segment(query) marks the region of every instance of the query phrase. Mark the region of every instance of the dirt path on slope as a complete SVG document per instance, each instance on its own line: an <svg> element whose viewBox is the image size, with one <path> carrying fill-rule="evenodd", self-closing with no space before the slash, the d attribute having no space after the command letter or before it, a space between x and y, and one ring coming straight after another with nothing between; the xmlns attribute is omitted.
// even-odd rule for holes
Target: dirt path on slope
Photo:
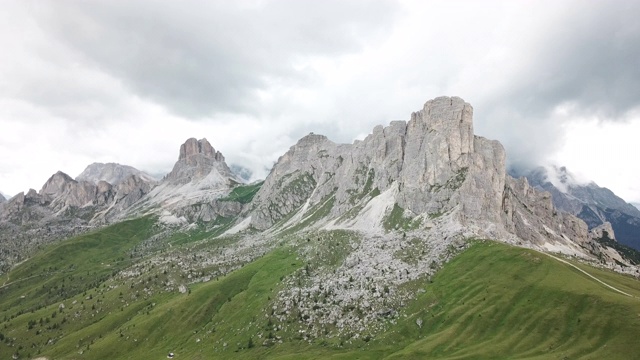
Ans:
<svg viewBox="0 0 640 360"><path fill-rule="evenodd" d="M634 296L608 284L599 279L585 271L581 269L575 265L563 259L557 257L553 255L547 253L543 253L553 258L574 268L586 275L594 280L611 289L626 296L632 297L633 298Z"/></svg>

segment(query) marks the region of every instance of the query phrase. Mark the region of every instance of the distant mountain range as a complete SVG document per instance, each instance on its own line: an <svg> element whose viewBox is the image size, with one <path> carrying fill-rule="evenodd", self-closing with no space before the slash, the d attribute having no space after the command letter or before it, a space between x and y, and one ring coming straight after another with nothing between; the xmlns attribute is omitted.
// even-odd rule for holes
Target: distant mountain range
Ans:
<svg viewBox="0 0 640 360"><path fill-rule="evenodd" d="M561 210L577 216L586 222L590 229L597 227L606 222L611 223L617 240L623 244L640 251L640 210L617 196L610 190L599 186L593 182L587 183L581 183L564 167L540 167L530 171L520 172L512 171L513 176L525 176L531 185L542 190L548 191L552 194L554 206Z"/></svg>
<svg viewBox="0 0 640 360"><path fill-rule="evenodd" d="M233 187L243 183L242 179L231 172L227 166L221 153L216 151L207 140L188 139L181 147L179 157L172 171L160 181L145 173L130 166L112 163L92 163L75 179L60 171L50 177L39 192L31 188L27 193L19 193L7 201L0 201L0 242L4 249L0 254L0 271L5 270L14 263L19 262L30 255L38 246L128 218L151 212L166 214L160 220L170 223L186 223L196 221L212 221L219 215L232 216L240 212L242 204L215 200L228 194Z"/></svg>

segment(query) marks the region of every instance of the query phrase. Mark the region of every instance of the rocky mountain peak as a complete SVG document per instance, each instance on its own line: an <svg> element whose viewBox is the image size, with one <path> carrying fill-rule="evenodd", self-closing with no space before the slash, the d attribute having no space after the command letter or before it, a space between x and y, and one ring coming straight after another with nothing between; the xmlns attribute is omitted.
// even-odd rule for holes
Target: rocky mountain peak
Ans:
<svg viewBox="0 0 640 360"><path fill-rule="evenodd" d="M4 194L0 193L0 203L3 203L7 201L7 199L2 195Z"/></svg>
<svg viewBox="0 0 640 360"><path fill-rule="evenodd" d="M206 138L199 140L194 139L196 138L189 138L180 148L179 159L178 161L184 160L189 162L189 159L193 158L194 156L201 155L208 158L212 158L220 162L225 162L224 156L220 152L216 151Z"/></svg>
<svg viewBox="0 0 640 360"><path fill-rule="evenodd" d="M473 109L471 105L458 97L440 97L427 101L420 112L412 114L412 118L419 118L426 123L427 130L437 131L450 136L459 137L464 147L463 152L468 153L473 151Z"/></svg>
<svg viewBox="0 0 640 360"><path fill-rule="evenodd" d="M198 140L191 138L181 145L178 160L170 173L166 175L160 184L151 190L137 206L143 209L150 208L157 209L161 207L163 211L171 212L179 218L208 221L215 219L218 215L225 216L235 215L240 212L241 204L236 202L219 202L215 201L229 194L233 187L244 182L240 177L233 173L226 163L223 155L218 151L205 139Z"/></svg>
<svg viewBox="0 0 640 360"><path fill-rule="evenodd" d="M312 132L307 135L303 137L299 140L295 146L303 146L311 144L321 143L327 141L328 139L326 136L318 134Z"/></svg>
<svg viewBox="0 0 640 360"><path fill-rule="evenodd" d="M492 221L499 221L499 213L504 185L504 150L500 143L473 136L473 108L459 97L440 97L426 102L420 111L412 113L409 121L393 121L387 126L376 126L364 140L348 144L336 144L322 135L310 134L304 137L285 154L279 160L256 197L258 209L252 216L252 225L257 228L267 228L285 212L307 203L312 205L326 201L328 196L335 196L333 214L339 215L348 210L359 201L368 199L367 192L382 193L389 191L389 203L376 205L382 213L394 206L394 202L409 214L438 214L461 206L468 217L483 217L492 216ZM468 192L475 191L472 196L460 196L458 190L461 186ZM281 206L271 207L274 197ZM464 185L467 178L472 178L474 182ZM267 209L260 208L263 201ZM285 190L280 194L278 188Z"/></svg>
<svg viewBox="0 0 640 360"><path fill-rule="evenodd" d="M44 196L55 196L60 194L64 192L68 186L68 184L75 183L77 182L63 171L59 171L51 176L43 186L39 193Z"/></svg>
<svg viewBox="0 0 640 360"><path fill-rule="evenodd" d="M225 158L220 152L215 150L205 138L198 140L194 138L189 138L180 148L179 158L171 172L166 176L165 181L174 184L184 184L206 178L214 172L219 173L219 178L235 178L231 171L225 162Z"/></svg>
<svg viewBox="0 0 640 360"><path fill-rule="evenodd" d="M76 181L88 181L97 184L101 181L105 181L114 186L118 185L127 178L134 175L148 182L153 183L157 181L150 175L133 167L116 163L93 163L88 166L81 174L76 177Z"/></svg>

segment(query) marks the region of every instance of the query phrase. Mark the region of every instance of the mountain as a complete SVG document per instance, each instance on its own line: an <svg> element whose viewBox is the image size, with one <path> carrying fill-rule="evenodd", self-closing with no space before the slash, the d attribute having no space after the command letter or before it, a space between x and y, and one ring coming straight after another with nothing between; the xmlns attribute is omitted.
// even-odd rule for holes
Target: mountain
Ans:
<svg viewBox="0 0 640 360"><path fill-rule="evenodd" d="M526 177L532 186L550 192L553 198L554 205L559 209L577 216L586 222L590 229L607 222L611 223L617 239L622 244L640 251L640 210L617 196L607 188L603 188L592 182L584 183L577 181L575 176L564 167L552 167L540 167L530 171L521 172L521 175Z"/></svg>
<svg viewBox="0 0 640 360"><path fill-rule="evenodd" d="M322 229L345 229L381 233L393 230L421 231L445 240L475 237L493 238L543 249L551 249L587 257L600 245L589 239L587 225L573 215L557 212L552 205L550 194L536 190L524 179L516 180L506 174L504 149L500 143L473 135L472 107L459 98L443 97L428 101L420 111L413 113L409 122L394 121L387 127L378 126L365 140L347 144L337 144L320 135L310 134L302 139L280 158L256 195L251 207L243 213L244 226L261 230L278 231L307 227Z"/></svg>
<svg viewBox="0 0 640 360"><path fill-rule="evenodd" d="M146 214L156 214L166 224L183 225L205 222L226 229L230 235L247 230L276 234L307 229L325 230L344 229L382 235L395 231L410 232L444 240L442 244L459 244L462 239L473 237L490 238L541 249L558 251L587 258L594 257L610 259L605 245L590 237L587 225L573 215L555 211L548 193L534 190L525 179L516 180L505 173L505 150L500 143L474 135L471 105L456 97L441 97L427 102L421 110L413 113L409 121L394 121L388 127L378 126L364 140L348 144L337 144L322 135L311 134L303 138L278 160L264 183L244 185L242 179L231 171L222 154L205 139L190 138L180 147L178 159L171 172L158 183L132 167L115 164L92 164L75 180L61 172L54 174L38 193L34 190L16 196L0 208L0 222L11 228L9 242L44 231L57 236L39 235L37 239L57 239L98 226ZM614 213L609 216L620 240L626 235L615 228L625 217ZM32 247L32 241L21 241L19 248Z"/></svg>
<svg viewBox="0 0 640 360"><path fill-rule="evenodd" d="M7 200L1 192L0 194L0 203L3 203L7 201Z"/></svg>
<svg viewBox="0 0 640 360"><path fill-rule="evenodd" d="M222 154L214 149L206 139L198 140L191 138L180 147L178 160L171 171L159 182L147 174L127 165L92 163L75 179L60 171L50 177L39 192L32 189L26 194L20 193L0 206L0 241L6 250L0 253L0 271L29 256L36 247L45 244L145 213L161 215L162 222L174 224L184 224L198 221L227 223L240 212L244 204L252 198L260 184L242 185L244 181L230 171Z"/></svg>
<svg viewBox="0 0 640 360"><path fill-rule="evenodd" d="M133 167L114 163L93 163L86 168L81 174L76 177L76 181L84 181L96 183L96 184L101 181L105 181L113 186L117 186L127 178L133 175L135 175L142 180L151 183L158 182L155 178L148 174Z"/></svg>
<svg viewBox="0 0 640 360"><path fill-rule="evenodd" d="M65 173L59 171L48 179L39 192L31 188L26 194L20 193L4 203L0 205L0 242L4 249L0 254L0 271L5 271L13 264L19 262L30 255L39 246L85 232L108 223L148 193L154 185L140 178L136 175L131 175L114 186L104 181L92 182L94 181L75 180Z"/></svg>
<svg viewBox="0 0 640 360"><path fill-rule="evenodd" d="M181 147L173 171L133 203L113 212L118 203L107 186L73 180L62 172L52 176L39 193L33 190L0 206L0 213L9 210L19 235L25 231L19 226L48 231L38 216L61 222L94 225L96 220L109 225L34 250L1 276L0 305L5 317L0 338L0 358L75 358L108 359L177 357L182 358L589 358L623 359L640 350L635 337L640 309L639 257L618 246L613 228L607 222L590 230L583 220L554 208L551 193L533 187L525 177L515 179L506 173L504 148L497 142L473 135L473 107L459 98L441 97L429 101L408 120L377 127L364 140L340 145L321 135L307 134L281 156L263 183L242 184L207 140L188 139ZM97 202L92 194L104 194L105 206ZM85 223L78 214L91 215ZM608 270L634 275L624 277Z"/></svg>
<svg viewBox="0 0 640 360"><path fill-rule="evenodd" d="M223 154L214 149L206 139L197 140L191 137L180 147L178 160L175 164L171 172L162 179L159 185L155 188L133 208L126 214L134 214L141 211L154 211L164 213L168 221L185 223L199 221L213 221L220 216L227 218L237 215L243 207L241 203L224 198L230 194L232 189L244 183L242 179L233 173L226 163Z"/></svg>

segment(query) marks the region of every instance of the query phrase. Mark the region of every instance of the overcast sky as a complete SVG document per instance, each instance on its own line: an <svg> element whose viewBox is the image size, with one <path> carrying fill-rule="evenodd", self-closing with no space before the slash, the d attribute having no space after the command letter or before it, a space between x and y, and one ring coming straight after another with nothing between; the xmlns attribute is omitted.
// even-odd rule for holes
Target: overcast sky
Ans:
<svg viewBox="0 0 640 360"><path fill-rule="evenodd" d="M179 147L188 137L207 138L231 163L251 168L259 178L296 140L310 132L320 133L337 142L350 142L371 132L375 125L407 119L429 99L443 95L460 96L473 105L476 134L501 141L506 147L510 164L520 166L557 164L610 189L630 202L640 202L640 65L640 1L259 1L6 1L0 3L0 191L11 195L31 188L40 189L49 176L59 170L75 177L91 162L119 162L159 175L170 171L178 156Z"/></svg>

